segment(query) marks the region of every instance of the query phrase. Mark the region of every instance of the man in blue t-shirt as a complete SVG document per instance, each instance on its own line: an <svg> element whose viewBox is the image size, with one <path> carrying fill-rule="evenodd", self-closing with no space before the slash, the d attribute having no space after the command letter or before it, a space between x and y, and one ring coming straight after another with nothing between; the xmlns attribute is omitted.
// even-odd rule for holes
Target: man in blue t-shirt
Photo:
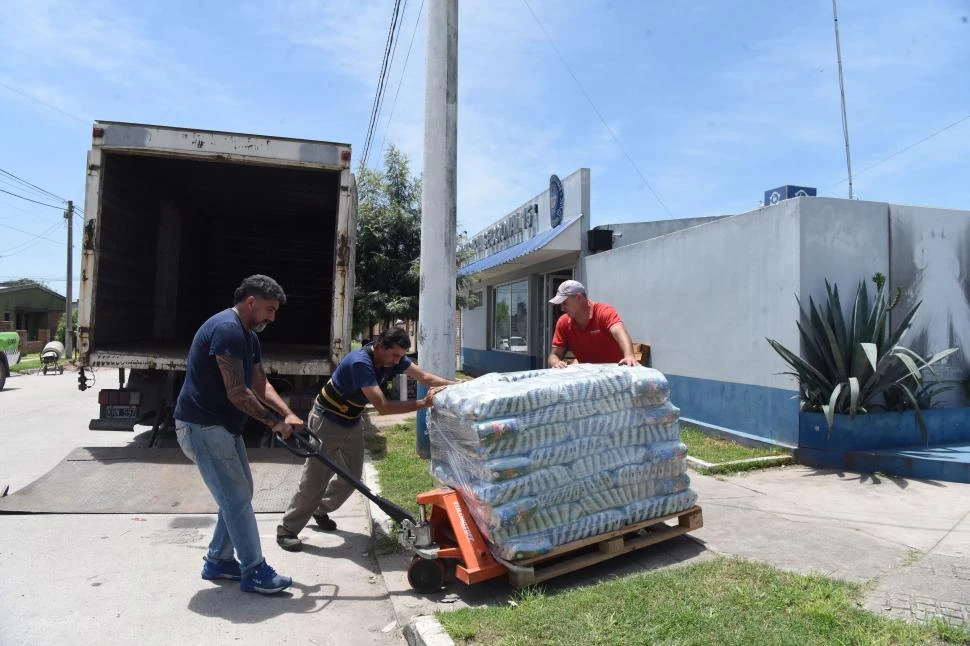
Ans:
<svg viewBox="0 0 970 646"><path fill-rule="evenodd" d="M272 594L291 586L291 578L278 575L262 556L259 534L252 504L253 480L244 443L241 435L248 416L258 420L285 438L303 421L293 413L268 381L261 365L261 351L257 334L273 321L280 306L287 301L280 284L268 276L254 275L245 279L234 293L234 306L212 316L197 331L188 354L185 380L179 394L174 413L177 438L184 453L197 465L203 480L218 505L218 517L202 570L202 578L239 580L242 591Z"/></svg>
<svg viewBox="0 0 970 646"><path fill-rule="evenodd" d="M364 451L361 415L369 402L381 414L405 413L431 407L433 397L442 387L456 383L422 369L405 355L411 343L406 330L394 327L382 332L374 343L350 352L340 363L317 397L308 418L308 426L321 440L327 457L340 465L359 480L362 472ZM298 551L303 547L298 535L312 516L320 528L329 531L336 530L336 524L328 515L341 506L354 491L353 486L338 477L321 461L314 458L305 461L299 487L290 503L277 530L277 543L285 550ZM431 389L423 400L387 401L381 387L386 380L403 373Z"/></svg>

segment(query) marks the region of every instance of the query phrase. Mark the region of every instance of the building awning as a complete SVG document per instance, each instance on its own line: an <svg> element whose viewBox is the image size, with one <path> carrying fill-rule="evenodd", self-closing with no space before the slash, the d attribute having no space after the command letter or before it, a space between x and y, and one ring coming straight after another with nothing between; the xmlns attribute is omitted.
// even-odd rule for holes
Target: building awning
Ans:
<svg viewBox="0 0 970 646"><path fill-rule="evenodd" d="M499 267L503 273L521 266L549 260L578 253L581 249L581 241L579 231L582 214L554 228L542 232L531 238L485 258L470 263L460 268L459 275L479 274Z"/></svg>

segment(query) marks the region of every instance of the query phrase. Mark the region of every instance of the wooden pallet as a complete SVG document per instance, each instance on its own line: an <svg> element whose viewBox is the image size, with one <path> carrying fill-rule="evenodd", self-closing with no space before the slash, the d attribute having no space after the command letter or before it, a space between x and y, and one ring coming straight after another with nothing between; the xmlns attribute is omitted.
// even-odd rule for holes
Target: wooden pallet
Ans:
<svg viewBox="0 0 970 646"><path fill-rule="evenodd" d="M502 562L508 568L510 583L517 588L533 585L564 574L688 533L703 526L702 508L697 505L685 511L651 519L610 532L558 546L546 554L512 563ZM677 519L677 525L668 525L666 521Z"/></svg>

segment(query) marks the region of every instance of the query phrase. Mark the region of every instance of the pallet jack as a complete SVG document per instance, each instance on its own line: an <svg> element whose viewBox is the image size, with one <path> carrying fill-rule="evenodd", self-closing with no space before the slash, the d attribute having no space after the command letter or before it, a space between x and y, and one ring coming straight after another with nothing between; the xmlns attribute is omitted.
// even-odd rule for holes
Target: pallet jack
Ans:
<svg viewBox="0 0 970 646"><path fill-rule="evenodd" d="M320 439L305 427L285 441L277 436L277 440L293 454L305 458L316 457L374 503L399 525L398 542L413 555L407 574L408 582L416 592L429 593L440 590L449 573L468 585L507 575L512 585L521 588L693 531L703 526L702 509L696 505L684 511L653 518L603 534L559 546L546 554L511 562L495 555L471 515L467 505L459 492L445 486L418 494L416 500L419 506L417 518L398 505L372 492L368 487L324 455ZM667 520L678 522L675 526L666 525Z"/></svg>
<svg viewBox="0 0 970 646"><path fill-rule="evenodd" d="M413 555L408 571L408 582L414 590L425 593L436 591L444 584L446 573L452 568L457 579L470 584L501 576L517 567L492 555L486 540L472 519L466 504L458 492L449 488L439 488L419 494L416 499L419 506L417 518L401 506L376 494L367 486L324 455L322 440L304 426L285 440L276 435L277 442L298 457L318 459L375 504L399 525L398 542ZM431 506L430 515L425 506Z"/></svg>

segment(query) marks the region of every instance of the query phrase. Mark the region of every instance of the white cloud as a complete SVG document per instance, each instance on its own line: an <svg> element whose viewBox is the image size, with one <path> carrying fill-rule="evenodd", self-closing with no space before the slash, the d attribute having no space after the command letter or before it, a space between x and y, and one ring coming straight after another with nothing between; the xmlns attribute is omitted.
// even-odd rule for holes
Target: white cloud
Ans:
<svg viewBox="0 0 970 646"><path fill-rule="evenodd" d="M128 102L143 101L154 105L157 110L183 108L186 96L197 102L225 110L236 103L218 81L197 71L198 61L180 60L180 51L151 37L152 24L134 17L129 6L96 0L80 3L57 0L5 2L3 20L0 24L0 51L7 62L7 77L23 86L32 85L34 90L74 104L73 112L87 113L96 105L101 106L124 99ZM34 85L30 76L59 77L59 87ZM84 95L88 97L86 101L76 98Z"/></svg>

